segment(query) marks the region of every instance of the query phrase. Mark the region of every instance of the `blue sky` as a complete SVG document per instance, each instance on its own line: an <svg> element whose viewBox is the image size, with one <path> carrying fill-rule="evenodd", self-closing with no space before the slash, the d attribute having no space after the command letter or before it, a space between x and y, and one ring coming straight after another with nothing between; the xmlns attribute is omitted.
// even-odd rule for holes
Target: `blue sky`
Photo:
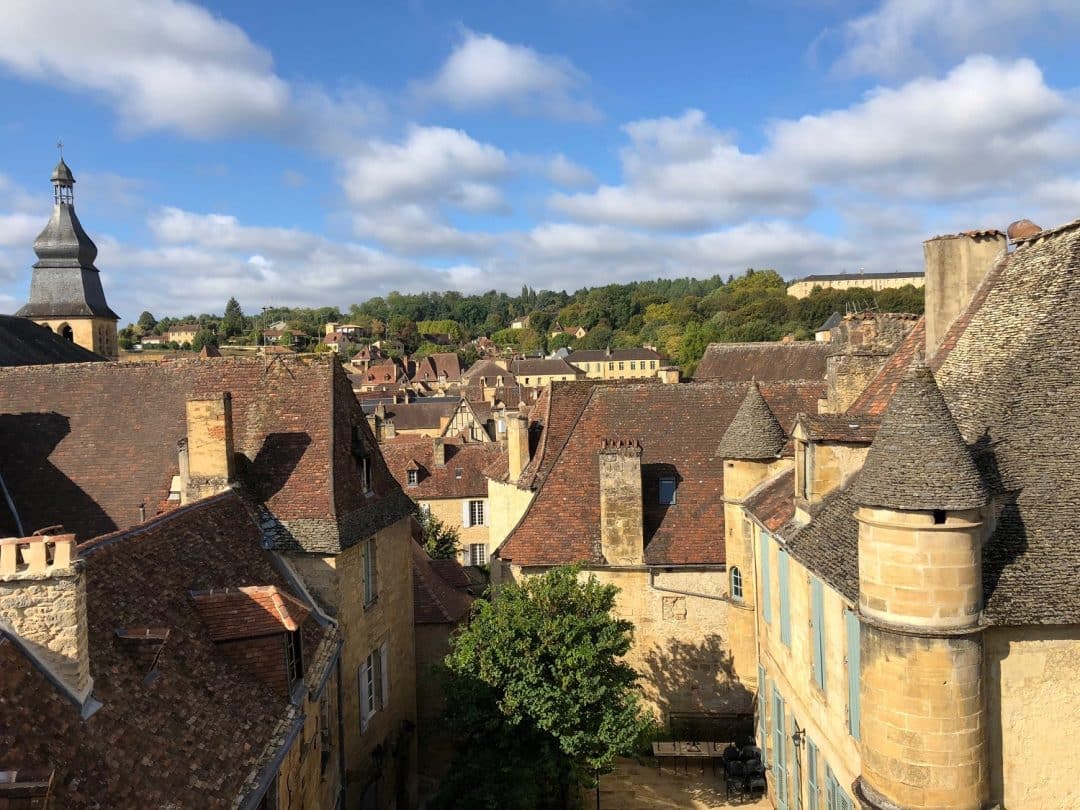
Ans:
<svg viewBox="0 0 1080 810"><path fill-rule="evenodd" d="M788 278L815 272L920 268L922 240L937 233L1005 225L1024 216L1048 226L1080 217L1079 63L1069 49L1080 32L1080 4L1067 0L915 0L719 3L630 0L538 0L531 2L226 2L202 5L182 0L8 0L0 9L0 311L13 311L28 296L33 239L48 217L57 137L77 177L76 202L83 224L97 241L107 296L125 323L147 308L159 315L220 310L232 294L250 311L265 305L348 305L391 290L573 288L638 278L739 273L747 267L773 267Z"/></svg>

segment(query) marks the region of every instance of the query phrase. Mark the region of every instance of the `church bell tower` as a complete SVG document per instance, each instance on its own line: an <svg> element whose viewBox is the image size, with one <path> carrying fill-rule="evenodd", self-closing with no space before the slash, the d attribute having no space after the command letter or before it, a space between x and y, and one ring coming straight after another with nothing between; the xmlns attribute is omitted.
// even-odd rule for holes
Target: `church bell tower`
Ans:
<svg viewBox="0 0 1080 810"><path fill-rule="evenodd" d="M74 176L61 156L51 176L54 192L54 208L51 218L33 244L38 260L33 266L30 299L15 315L29 319L95 353L110 359L118 359L117 315L107 305L98 270L94 265L97 254L97 247L83 229L74 209Z"/></svg>

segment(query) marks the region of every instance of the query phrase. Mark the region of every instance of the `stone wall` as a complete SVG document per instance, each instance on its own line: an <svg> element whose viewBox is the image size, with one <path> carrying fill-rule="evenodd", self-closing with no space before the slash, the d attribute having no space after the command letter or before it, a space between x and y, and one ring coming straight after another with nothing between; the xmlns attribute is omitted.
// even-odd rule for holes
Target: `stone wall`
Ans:
<svg viewBox="0 0 1080 810"><path fill-rule="evenodd" d="M457 530L461 540L458 560L464 565L470 564L469 553L471 544L484 544L486 548L485 560L489 558L493 548L489 543L489 529L488 498L467 498L461 499L418 500L418 504L431 510L431 514L438 518L447 526ZM483 500L485 504L485 525L467 527L463 525L463 506L471 500Z"/></svg>
<svg viewBox="0 0 1080 810"><path fill-rule="evenodd" d="M964 311L982 280L1007 249L1006 234L994 231L938 237L924 242L924 250L926 285L926 337L927 355L932 354L957 316Z"/></svg>
<svg viewBox="0 0 1080 810"><path fill-rule="evenodd" d="M72 329L73 342L80 346L109 359L116 360L119 355L117 324L113 320L102 318L60 318L34 321L40 325L45 326L59 335L66 325Z"/></svg>
<svg viewBox="0 0 1080 810"><path fill-rule="evenodd" d="M1080 669L1080 626L1061 627L1004 627L988 629L985 634L985 670L988 713L990 801L1007 808L1080 807L1080 785L1073 774L1076 758L1076 740L1080 738L1080 714L1075 710L1080 701L1080 682L1075 675Z"/></svg>
<svg viewBox="0 0 1080 810"><path fill-rule="evenodd" d="M535 491L521 489L511 483L505 483L488 479L489 531L489 550L493 551L500 546L522 517L535 496Z"/></svg>
<svg viewBox="0 0 1080 810"><path fill-rule="evenodd" d="M644 544L641 463L641 448L635 444L612 446L605 445L599 452L600 521L601 556L611 565L640 565L643 561Z"/></svg>
<svg viewBox="0 0 1080 810"><path fill-rule="evenodd" d="M341 789L338 753L340 744L337 717L338 676L336 670L330 677L322 693L313 700L310 695L306 696L303 709L305 717L303 729L283 759L278 776L278 806L292 810L321 810L335 806ZM324 757L324 750L329 750L329 757Z"/></svg>

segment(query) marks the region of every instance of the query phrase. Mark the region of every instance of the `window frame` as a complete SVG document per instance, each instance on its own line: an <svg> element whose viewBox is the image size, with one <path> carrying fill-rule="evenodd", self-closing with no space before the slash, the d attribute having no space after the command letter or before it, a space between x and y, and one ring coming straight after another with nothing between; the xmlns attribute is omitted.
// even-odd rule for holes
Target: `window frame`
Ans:
<svg viewBox="0 0 1080 810"><path fill-rule="evenodd" d="M486 502L482 499L468 499L468 521L467 528L478 526L485 526L487 516L486 511Z"/></svg>
<svg viewBox="0 0 1080 810"><path fill-rule="evenodd" d="M407 486L414 486L418 485L419 471L414 469L406 470L407 476Z"/></svg>
<svg viewBox="0 0 1080 810"><path fill-rule="evenodd" d="M777 571L780 613L780 641L790 649L791 645L791 625L790 610L791 606L790 589L790 567L789 556L785 548L778 546Z"/></svg>
<svg viewBox="0 0 1080 810"><path fill-rule="evenodd" d="M304 664L302 639L300 630L286 632L284 642L284 648L286 675L290 690L297 683L303 680L304 674Z"/></svg>
<svg viewBox="0 0 1080 810"><path fill-rule="evenodd" d="M671 476L660 477L658 484L658 504L662 506L667 506L676 505L678 501L677 494L678 486L678 482L676 478ZM670 497L669 501L664 499L664 491L665 485L669 485L671 489Z"/></svg>
<svg viewBox="0 0 1080 810"><path fill-rule="evenodd" d="M810 584L811 606L811 630L812 676L816 685L824 693L826 689L826 672L825 668L826 652L824 609L824 589L822 581L816 577L811 577Z"/></svg>
<svg viewBox="0 0 1080 810"><path fill-rule="evenodd" d="M377 548L375 538L370 538L364 541L362 548L362 567L363 585L364 607L367 608L377 600L378 592Z"/></svg>
<svg viewBox="0 0 1080 810"><path fill-rule="evenodd" d="M474 566L482 566L487 564L487 543L471 543L469 546L469 565ZM477 562L477 551L479 549L480 562Z"/></svg>
<svg viewBox="0 0 1080 810"><path fill-rule="evenodd" d="M729 591L732 599L740 602L744 601L744 595L742 573L738 566L734 566L730 569L729 576Z"/></svg>

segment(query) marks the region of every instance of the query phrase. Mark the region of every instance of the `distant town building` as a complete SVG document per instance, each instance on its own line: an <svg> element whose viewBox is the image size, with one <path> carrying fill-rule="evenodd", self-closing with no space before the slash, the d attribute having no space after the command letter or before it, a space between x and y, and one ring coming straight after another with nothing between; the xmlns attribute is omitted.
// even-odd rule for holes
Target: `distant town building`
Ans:
<svg viewBox="0 0 1080 810"><path fill-rule="evenodd" d="M608 348L604 350L580 350L571 352L566 361L582 370L588 379L639 379L657 376L658 370L665 365L663 357L652 349L640 348L614 349Z"/></svg>
<svg viewBox="0 0 1080 810"><path fill-rule="evenodd" d="M29 301L15 315L30 319L90 351L110 359L116 359L119 354L117 326L118 316L107 305L98 270L94 264L97 254L96 246L81 226L74 207L74 176L62 157L51 175L54 192L54 206L51 218L33 244L38 260L34 265Z"/></svg>
<svg viewBox="0 0 1080 810"><path fill-rule="evenodd" d="M910 285L920 288L924 286L924 274L920 272L890 272L869 273L861 272L855 273L827 274L809 275L790 284L787 289L788 295L797 298L806 298L815 287L843 290L857 288L866 288L876 291Z"/></svg>

